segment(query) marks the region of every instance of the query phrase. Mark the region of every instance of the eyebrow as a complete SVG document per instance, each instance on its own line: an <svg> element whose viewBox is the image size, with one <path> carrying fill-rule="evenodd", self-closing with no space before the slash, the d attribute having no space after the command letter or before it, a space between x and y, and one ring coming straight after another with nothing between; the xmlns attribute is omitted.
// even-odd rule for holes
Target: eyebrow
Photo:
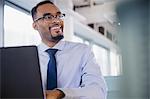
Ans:
<svg viewBox="0 0 150 99"><path fill-rule="evenodd" d="M44 13L43 16L52 15L52 13ZM59 12L55 13L57 14L61 14L60 10Z"/></svg>

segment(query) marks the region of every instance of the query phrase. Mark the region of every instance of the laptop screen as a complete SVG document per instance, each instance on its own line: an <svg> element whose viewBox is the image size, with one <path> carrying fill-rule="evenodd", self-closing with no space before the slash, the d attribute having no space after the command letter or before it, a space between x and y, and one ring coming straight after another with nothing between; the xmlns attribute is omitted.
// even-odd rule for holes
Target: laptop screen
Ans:
<svg viewBox="0 0 150 99"><path fill-rule="evenodd" d="M44 97L42 85L40 70L38 55L37 47L35 46L25 46L21 47L12 47L0 48L1 64L1 98L31 98L40 99L44 99Z"/></svg>

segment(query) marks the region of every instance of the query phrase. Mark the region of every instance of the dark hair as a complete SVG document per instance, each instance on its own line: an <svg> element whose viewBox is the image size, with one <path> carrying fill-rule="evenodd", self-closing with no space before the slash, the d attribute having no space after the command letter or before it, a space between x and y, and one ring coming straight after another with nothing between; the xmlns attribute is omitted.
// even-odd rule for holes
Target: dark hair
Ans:
<svg viewBox="0 0 150 99"><path fill-rule="evenodd" d="M33 7L31 11L32 19L34 20L36 18L37 8L41 5L49 3L49 4L53 4L54 6L54 3L48 0L43 1L39 2L36 6Z"/></svg>

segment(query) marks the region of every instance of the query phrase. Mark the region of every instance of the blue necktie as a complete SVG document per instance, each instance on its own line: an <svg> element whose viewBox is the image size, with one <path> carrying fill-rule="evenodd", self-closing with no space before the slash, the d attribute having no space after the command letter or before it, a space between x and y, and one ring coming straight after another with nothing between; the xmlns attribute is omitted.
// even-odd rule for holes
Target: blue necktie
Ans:
<svg viewBox="0 0 150 99"><path fill-rule="evenodd" d="M47 75L47 90L54 90L52 89L57 88L57 69L56 64L55 53L59 50L57 49L47 49L46 51L49 55L50 59L48 64Z"/></svg>

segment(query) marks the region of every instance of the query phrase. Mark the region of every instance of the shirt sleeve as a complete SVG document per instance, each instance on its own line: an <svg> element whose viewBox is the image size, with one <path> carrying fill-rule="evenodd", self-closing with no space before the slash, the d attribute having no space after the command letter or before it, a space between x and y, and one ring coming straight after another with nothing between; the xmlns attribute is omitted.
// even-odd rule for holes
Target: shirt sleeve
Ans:
<svg viewBox="0 0 150 99"><path fill-rule="evenodd" d="M96 60L92 51L88 46L86 49L86 51L84 51L84 57L83 55L84 61L83 59L84 63L82 66L81 75L82 73L81 78L81 83L79 87L77 88L57 88L61 90L66 94L64 95L66 95L64 99L106 99L107 93L107 88L106 84L102 75L99 67L97 63L96 64Z"/></svg>

